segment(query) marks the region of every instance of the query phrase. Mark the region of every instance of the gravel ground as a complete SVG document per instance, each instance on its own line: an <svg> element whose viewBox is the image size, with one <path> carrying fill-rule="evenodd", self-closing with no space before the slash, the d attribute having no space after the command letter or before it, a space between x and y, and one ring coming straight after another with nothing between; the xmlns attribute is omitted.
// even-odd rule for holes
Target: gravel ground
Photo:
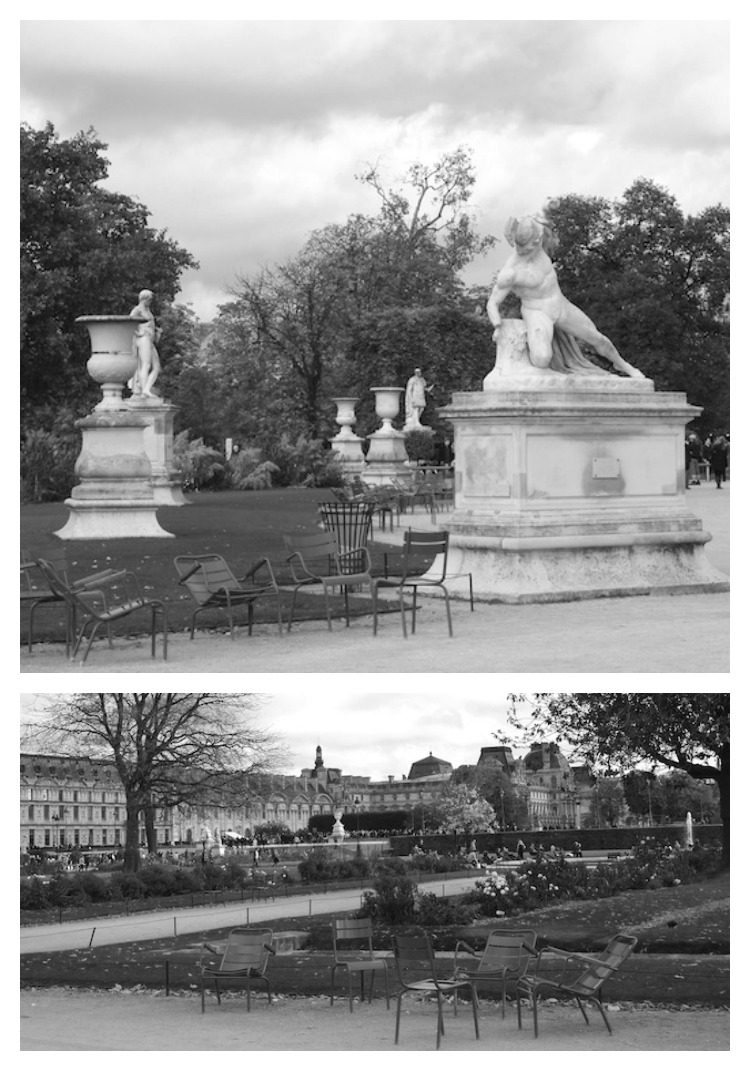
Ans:
<svg viewBox="0 0 750 1071"><path fill-rule="evenodd" d="M208 1002L206 1014L201 1016L199 995L166 996L156 992L90 992L65 989L22 991L21 995L21 1051L298 1051L315 1052L432 1051L436 1041L436 1006L405 999L398 1050L394 1048L395 1001L387 1011L384 1000L357 1006L351 1015L345 998L330 1006L328 997L276 998L271 1005L255 998L249 1017L242 996L224 998L221 1007ZM540 1011L540 1036L535 1041L529 1012L524 1011L524 1028L519 1032L512 1011L503 1020L495 1003L480 1003L480 1040L475 1039L469 1005L461 1005L457 1018L447 1012L442 1051L650 1051L729 1050L729 1012L721 1009L682 1009L623 1004L607 1006L614 1033L611 1038L595 1010L587 1027L575 1006L547 1003Z"/></svg>

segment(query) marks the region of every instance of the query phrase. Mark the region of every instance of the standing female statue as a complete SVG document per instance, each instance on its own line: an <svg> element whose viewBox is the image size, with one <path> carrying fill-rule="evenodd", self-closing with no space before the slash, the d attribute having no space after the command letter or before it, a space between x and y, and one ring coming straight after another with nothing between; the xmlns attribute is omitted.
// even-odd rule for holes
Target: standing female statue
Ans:
<svg viewBox="0 0 750 1071"><path fill-rule="evenodd" d="M134 347L138 362L138 367L129 385L135 396L156 397L152 389L161 369L160 361L156 343L162 334L157 326L151 308L154 293L144 288L138 295L138 305L131 310L130 317L140 320L134 334Z"/></svg>

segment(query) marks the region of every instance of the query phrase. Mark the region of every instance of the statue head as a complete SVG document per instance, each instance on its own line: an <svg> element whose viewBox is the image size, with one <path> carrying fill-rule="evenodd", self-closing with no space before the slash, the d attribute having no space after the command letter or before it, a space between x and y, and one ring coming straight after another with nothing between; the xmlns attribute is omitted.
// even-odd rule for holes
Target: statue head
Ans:
<svg viewBox="0 0 750 1071"><path fill-rule="evenodd" d="M138 303L145 303L149 304L153 298L153 292L147 289L144 289L139 292L138 297Z"/></svg>
<svg viewBox="0 0 750 1071"><path fill-rule="evenodd" d="M554 253L559 243L556 234L551 226L545 219L534 216L525 216L518 219L512 216L507 222L504 233L506 239L516 250L520 255L527 255L532 253L540 247L550 256Z"/></svg>

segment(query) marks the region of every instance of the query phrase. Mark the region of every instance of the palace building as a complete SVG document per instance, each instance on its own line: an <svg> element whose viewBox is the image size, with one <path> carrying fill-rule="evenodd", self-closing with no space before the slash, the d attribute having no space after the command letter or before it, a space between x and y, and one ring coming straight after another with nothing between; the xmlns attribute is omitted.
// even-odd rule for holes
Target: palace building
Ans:
<svg viewBox="0 0 750 1071"><path fill-rule="evenodd" d="M432 805L450 781L453 770L452 764L431 754L412 763L408 775L373 781L369 776L344 774L340 768L325 766L322 750L318 745L312 767L301 770L300 775L256 774L246 776L240 791L222 803L154 807L157 844L166 846L217 843L227 835L252 839L255 829L267 823L281 824L294 833L306 831L312 816L343 814L345 827L352 828L345 816L372 812L412 811ZM57 755L22 754L20 758L20 827L21 849L87 847L113 851L125 844L125 795L113 762ZM578 825L590 808L592 777L583 767L571 767L555 743L533 745L524 758L515 759L509 747L482 748L477 766L495 763L528 794L530 824L535 828L564 828Z"/></svg>

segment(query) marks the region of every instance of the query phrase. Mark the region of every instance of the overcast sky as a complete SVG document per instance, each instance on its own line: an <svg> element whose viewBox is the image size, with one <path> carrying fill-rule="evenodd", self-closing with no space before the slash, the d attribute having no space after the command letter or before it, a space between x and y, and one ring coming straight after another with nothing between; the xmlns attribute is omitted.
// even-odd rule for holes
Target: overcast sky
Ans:
<svg viewBox="0 0 750 1071"><path fill-rule="evenodd" d="M278 772L296 774L314 764L316 746L321 745L326 766L341 768L344 773L365 775L377 779L407 775L412 763L432 753L454 765L475 764L482 747L497 746L496 732L509 732L521 751L521 742L507 724L507 691L499 689L493 678L477 677L461 681L458 685L429 688L429 682L410 682L407 691L368 691L366 683L352 685L346 678L332 678L326 689L306 685L283 691L262 692L263 702L252 716L256 725L268 729L287 752ZM50 700L48 696L28 692L21 697L21 722L30 721Z"/></svg>
<svg viewBox="0 0 750 1071"><path fill-rule="evenodd" d="M430 163L462 144L472 151L477 178L472 200L479 232L500 236L507 217L541 210L546 199L572 193L616 199L641 175L666 187L688 213L729 199L729 23L708 21L539 21L475 20L304 21L294 18L283 21L28 21L21 24L21 119L38 128L50 120L63 138L92 127L108 147L109 187L143 202L151 212L151 225L163 230L200 260L201 270L184 274L180 301L191 303L200 317L210 318L238 279L296 254L312 230L357 212L376 214L378 198L354 176L376 161L387 181L395 183L412 162ZM509 251L502 242L467 271L467 281L487 285ZM134 293L150 281L133 280Z"/></svg>

